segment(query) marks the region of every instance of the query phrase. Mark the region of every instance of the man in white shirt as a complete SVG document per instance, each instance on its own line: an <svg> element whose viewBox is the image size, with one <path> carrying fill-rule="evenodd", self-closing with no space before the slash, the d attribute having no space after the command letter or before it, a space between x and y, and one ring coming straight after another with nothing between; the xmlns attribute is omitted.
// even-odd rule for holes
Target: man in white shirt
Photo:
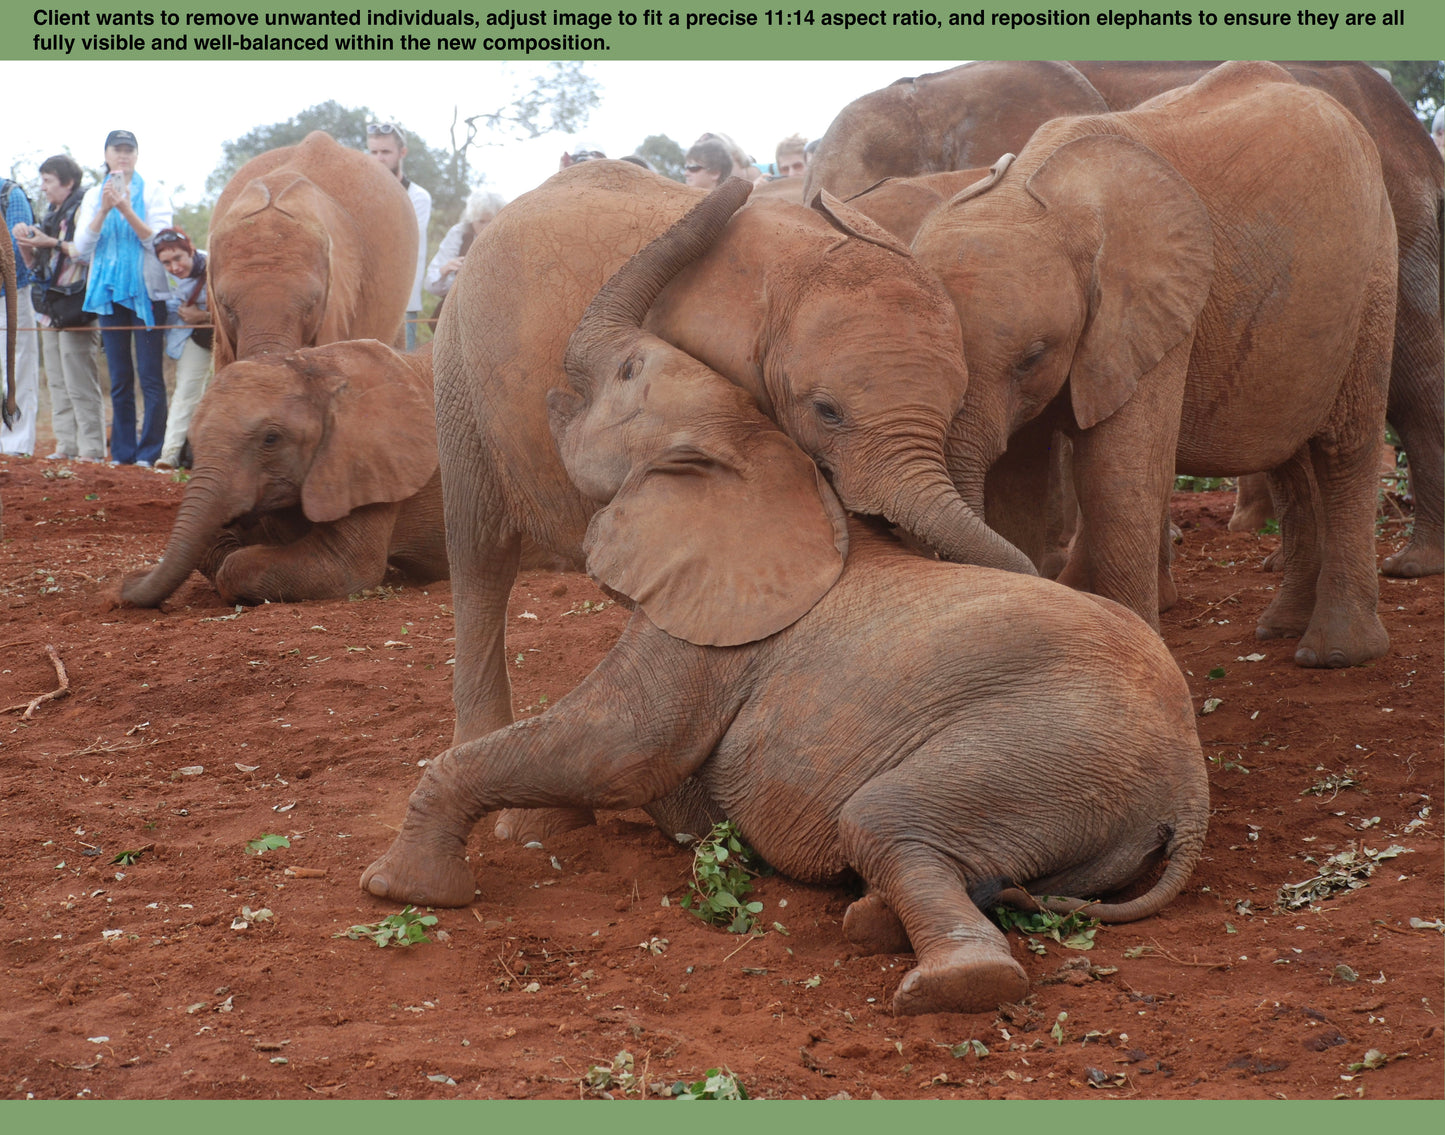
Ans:
<svg viewBox="0 0 1445 1135"><path fill-rule="evenodd" d="M367 126L367 151L395 176L407 191L416 214L419 238L416 269L406 315L406 345L408 352L416 347L416 326L421 314L421 288L427 262L427 232L431 206L431 195L427 190L409 180L404 174L404 160L408 151L404 135L399 127L391 123L372 123Z"/></svg>

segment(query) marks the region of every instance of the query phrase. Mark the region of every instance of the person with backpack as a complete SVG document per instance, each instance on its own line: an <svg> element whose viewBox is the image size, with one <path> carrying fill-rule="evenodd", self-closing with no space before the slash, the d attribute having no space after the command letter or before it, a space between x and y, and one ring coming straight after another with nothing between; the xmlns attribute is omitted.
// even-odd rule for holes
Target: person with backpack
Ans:
<svg viewBox="0 0 1445 1135"><path fill-rule="evenodd" d="M51 406L51 419L57 447L46 459L104 462L106 454L104 398L97 361L101 341L95 315L83 310L89 270L88 261L79 257L75 246L76 216L83 197L81 168L69 154L55 154L40 164L41 188L49 207L37 227L32 225L24 236L16 234L16 242L24 260L33 273L32 301L37 317Z"/></svg>
<svg viewBox="0 0 1445 1135"><path fill-rule="evenodd" d="M39 367L35 315L30 296L32 275L19 244L19 235L33 227L33 212L24 188L6 177L0 185L0 205L5 217L5 238L11 240L15 258L16 280L16 340L14 372L7 380L13 380L16 411L13 419L0 426L0 452L10 455L30 456L34 452L38 406ZM0 370L5 365L0 357Z"/></svg>
<svg viewBox="0 0 1445 1135"><path fill-rule="evenodd" d="M105 175L103 183L86 191L78 212L76 243L81 256L89 256L91 264L84 309L98 314L102 341L110 375L112 408L111 459L115 464L151 467L160 455L166 427L167 399L163 372L165 304L171 290L150 243L157 232L172 225L173 211L169 196L159 183L143 178L136 168L138 152L136 136L128 130L110 131L105 142ZM144 416L138 438L134 387L138 378L144 400Z"/></svg>

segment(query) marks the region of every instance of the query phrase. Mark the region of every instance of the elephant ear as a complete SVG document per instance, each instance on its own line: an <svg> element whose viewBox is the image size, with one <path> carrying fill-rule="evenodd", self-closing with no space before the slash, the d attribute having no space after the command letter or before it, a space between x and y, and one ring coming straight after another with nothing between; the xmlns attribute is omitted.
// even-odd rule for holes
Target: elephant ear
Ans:
<svg viewBox="0 0 1445 1135"><path fill-rule="evenodd" d="M905 243L858 210L847 205L826 190L820 190L809 203L809 207L827 218L833 226L846 235L866 241L903 256L911 256L911 251Z"/></svg>
<svg viewBox="0 0 1445 1135"><path fill-rule="evenodd" d="M375 340L354 340L299 351L286 359L313 387L316 396L327 404L323 434L302 488L301 503L306 517L316 523L332 522L367 504L401 501L417 493L435 473L438 465L429 355L406 356Z"/></svg>
<svg viewBox="0 0 1445 1135"><path fill-rule="evenodd" d="M593 515L584 544L589 572L599 582L633 599L657 626L674 636L702 646L731 646L756 641L780 631L808 612L833 585L843 570L848 544L845 512L812 460L766 419L754 411L726 444L704 441L700 430L675 433L666 448L634 467L609 505Z"/></svg>
<svg viewBox="0 0 1445 1135"><path fill-rule="evenodd" d="M1157 365L1166 353L1192 334L1211 287L1214 268L1211 224L1207 211L1194 190L1167 160L1139 142L1110 133L1081 136L1058 147L1030 176L1025 187L1047 210L1083 210L1093 216L1098 237L1093 256L1089 318L1075 350L1069 379L1074 412L1079 426L1086 429L1109 417L1133 394L1141 377Z"/></svg>

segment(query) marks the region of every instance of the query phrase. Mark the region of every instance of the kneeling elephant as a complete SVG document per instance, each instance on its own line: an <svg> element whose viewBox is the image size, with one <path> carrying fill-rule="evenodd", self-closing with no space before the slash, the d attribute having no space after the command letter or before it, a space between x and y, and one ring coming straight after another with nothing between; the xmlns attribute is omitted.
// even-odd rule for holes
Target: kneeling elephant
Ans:
<svg viewBox="0 0 1445 1135"><path fill-rule="evenodd" d="M196 568L209 577L228 604L341 597L380 584L390 566L423 583L449 577L434 426L430 348L406 356L374 340L355 340L300 350L280 358L235 362L220 373L198 408L189 433L196 460L160 565L124 580L121 599L137 606L158 607Z"/></svg>

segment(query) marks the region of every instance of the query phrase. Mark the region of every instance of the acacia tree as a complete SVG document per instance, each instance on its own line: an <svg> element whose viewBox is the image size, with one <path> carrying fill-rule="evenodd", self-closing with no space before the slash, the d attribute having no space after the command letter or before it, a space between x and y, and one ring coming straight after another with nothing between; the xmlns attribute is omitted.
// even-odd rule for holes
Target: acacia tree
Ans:
<svg viewBox="0 0 1445 1135"><path fill-rule="evenodd" d="M655 171L677 182L684 182L684 164L685 152L681 145L666 135L649 135L637 148L636 153L649 161Z"/></svg>

